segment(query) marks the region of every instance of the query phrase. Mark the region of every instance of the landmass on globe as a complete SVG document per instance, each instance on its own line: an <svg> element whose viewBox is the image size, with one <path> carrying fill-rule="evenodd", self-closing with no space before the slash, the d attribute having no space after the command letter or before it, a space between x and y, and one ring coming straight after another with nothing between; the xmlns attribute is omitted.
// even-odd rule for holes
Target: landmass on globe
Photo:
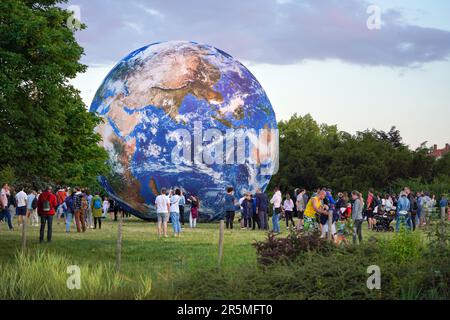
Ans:
<svg viewBox="0 0 450 320"><path fill-rule="evenodd" d="M104 122L96 129L102 138L102 146L107 150L113 175L99 178L106 191L128 211L143 219L150 220L156 217L153 206L154 200L162 188L182 188L186 194L199 196L201 203L201 219L216 220L222 213L221 204L226 186L234 186L238 195L248 191L254 192L258 188L265 189L271 179L271 174L258 174L262 161L255 164L222 164L186 163L176 164L171 161L171 152L177 142L171 139L171 134L182 127L192 132L193 122L200 121L205 130L213 128L224 132L235 129L277 129L276 118L268 97L255 77L239 62L224 52L211 46L185 41L171 41L149 45L133 52L119 62L110 72L98 90L89 110L103 117ZM266 163L275 156L260 149L248 151Z"/></svg>

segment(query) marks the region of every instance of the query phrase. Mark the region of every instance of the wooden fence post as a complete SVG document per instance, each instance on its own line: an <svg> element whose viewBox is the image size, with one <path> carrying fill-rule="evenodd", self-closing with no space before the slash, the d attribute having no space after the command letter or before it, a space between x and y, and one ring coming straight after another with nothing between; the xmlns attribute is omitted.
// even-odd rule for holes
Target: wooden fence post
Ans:
<svg viewBox="0 0 450 320"><path fill-rule="evenodd" d="M25 251L26 249L26 243L27 241L26 236L27 228L26 217L23 217L22 226L22 251Z"/></svg>
<svg viewBox="0 0 450 320"><path fill-rule="evenodd" d="M121 259L122 241L122 227L123 215L119 213L118 232L117 244L116 253L116 271L117 273L120 272L121 263Z"/></svg>
<svg viewBox="0 0 450 320"><path fill-rule="evenodd" d="M331 241L332 241L333 237L332 239L332 233L333 217L333 211L328 211L328 240Z"/></svg>
<svg viewBox="0 0 450 320"><path fill-rule="evenodd" d="M219 249L218 264L220 268L223 258L223 251L224 233L225 225L224 220L220 220L219 235Z"/></svg>

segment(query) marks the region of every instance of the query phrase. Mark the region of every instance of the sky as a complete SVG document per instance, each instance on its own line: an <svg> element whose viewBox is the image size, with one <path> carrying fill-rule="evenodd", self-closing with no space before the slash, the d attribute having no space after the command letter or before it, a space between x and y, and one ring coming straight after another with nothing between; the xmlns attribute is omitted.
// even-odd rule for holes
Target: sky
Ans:
<svg viewBox="0 0 450 320"><path fill-rule="evenodd" d="M425 140L430 145L437 144L442 148L450 139L450 0L379 0L373 1L351 0L229 0L225 1L195 0L71 0L66 6L78 10L81 22L87 25L87 29L76 33L78 41L86 49L82 61L89 66L88 71L71 81L80 91L84 102L89 106L98 88L107 74L118 61L132 51L155 42L173 40L190 40L214 46L228 53L243 63L255 76L266 91L279 120L286 120L295 113L302 115L309 113L320 123L336 124L339 129L352 133L373 128L388 131L394 124L401 132L405 143L416 149Z"/></svg>

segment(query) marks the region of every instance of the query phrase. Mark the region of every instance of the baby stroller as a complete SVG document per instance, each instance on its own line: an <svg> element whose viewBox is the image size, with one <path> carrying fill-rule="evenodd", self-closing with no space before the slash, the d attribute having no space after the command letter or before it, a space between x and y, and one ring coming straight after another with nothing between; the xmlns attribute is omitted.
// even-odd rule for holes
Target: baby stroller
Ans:
<svg viewBox="0 0 450 320"><path fill-rule="evenodd" d="M376 222L375 229L376 232L392 232L394 231L394 227L390 225L394 219L395 217L395 211L391 211L387 212L383 211L375 215Z"/></svg>

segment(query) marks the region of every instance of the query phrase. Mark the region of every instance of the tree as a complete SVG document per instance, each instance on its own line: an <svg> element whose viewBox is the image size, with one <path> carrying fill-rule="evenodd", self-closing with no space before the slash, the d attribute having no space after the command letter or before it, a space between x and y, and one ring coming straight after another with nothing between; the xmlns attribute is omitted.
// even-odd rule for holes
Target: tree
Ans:
<svg viewBox="0 0 450 320"><path fill-rule="evenodd" d="M46 183L89 184L95 183L95 177L106 170L106 152L97 145L101 138L93 131L101 119L88 112L81 99L79 93L68 81L87 68L79 62L84 50L79 46L74 37L74 31L65 26L71 14L57 5L65 1L51 0L1 0L0 5L0 121L1 125L0 138L2 145L0 152L1 161L12 166L19 182L37 185Z"/></svg>

